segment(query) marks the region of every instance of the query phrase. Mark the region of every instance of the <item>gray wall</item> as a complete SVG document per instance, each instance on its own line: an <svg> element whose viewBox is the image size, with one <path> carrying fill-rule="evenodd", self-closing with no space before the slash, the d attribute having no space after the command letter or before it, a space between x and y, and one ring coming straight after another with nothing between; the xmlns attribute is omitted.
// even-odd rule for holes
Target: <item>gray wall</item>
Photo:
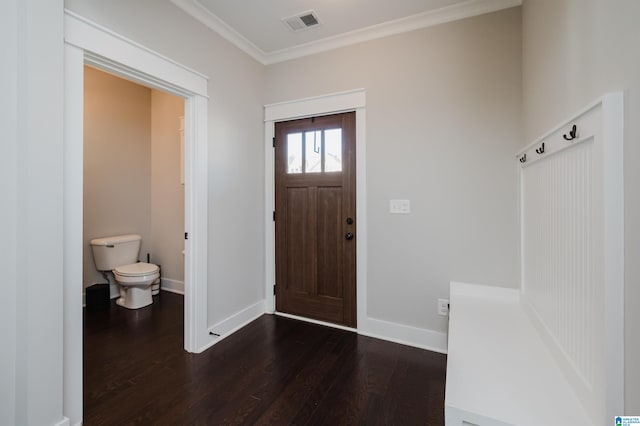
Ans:
<svg viewBox="0 0 640 426"><path fill-rule="evenodd" d="M521 144L521 43L520 8L516 8L360 44L267 67L266 102L271 103L360 88L366 89L367 103L366 109L368 252L368 316L374 318L442 332L446 332L446 318L437 315L437 298L448 298L449 281L456 280L510 287L519 286L517 178L513 157ZM411 215L389 215L389 199L410 199Z"/></svg>
<svg viewBox="0 0 640 426"><path fill-rule="evenodd" d="M3 199L0 214L0 266L3 272L2 287L4 305L0 312L1 336L4 348L0 351L0 425L55 425L62 420L63 356L63 94L64 81L62 0L5 0L0 3L0 35L2 39L0 50L3 57L0 105L0 127L3 133L0 145L0 193Z"/></svg>
<svg viewBox="0 0 640 426"><path fill-rule="evenodd" d="M618 0L614 2L602 0L585 1L559 0L533 1L525 0L523 7L523 94L525 143L529 142L591 102L608 92L625 90L624 161L625 201L625 410L630 416L640 413L640 335L638 328L640 317L637 305L640 300L640 263L637 258L640 248L640 166L640 143L640 53L638 43L640 32L637 21L640 16L640 2L633 0Z"/></svg>
<svg viewBox="0 0 640 426"><path fill-rule="evenodd" d="M264 295L263 274L264 269L263 190L263 114L264 66L260 64L167 1L143 0L133 2L125 0L104 1L96 0L65 0L65 7L114 31L209 77L208 93L210 98L208 106L209 150L209 221L208 252L209 256L208 309L208 323L212 325L263 299Z"/></svg>

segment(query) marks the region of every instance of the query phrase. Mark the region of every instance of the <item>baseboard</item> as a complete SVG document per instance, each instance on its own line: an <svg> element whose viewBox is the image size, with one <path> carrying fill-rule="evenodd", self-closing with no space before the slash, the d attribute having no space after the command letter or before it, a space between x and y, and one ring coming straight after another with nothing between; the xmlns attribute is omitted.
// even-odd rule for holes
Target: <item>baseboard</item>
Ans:
<svg viewBox="0 0 640 426"><path fill-rule="evenodd" d="M275 311L275 315L338 329L356 332L362 335L431 351L446 354L447 352L447 337L446 333L437 332L432 330L419 328L415 327L371 318L367 318L366 324L361 325L356 329L335 324L279 312Z"/></svg>
<svg viewBox="0 0 640 426"><path fill-rule="evenodd" d="M161 290L167 291L178 294L184 295L184 282L170 279L166 278L161 278Z"/></svg>
<svg viewBox="0 0 640 426"><path fill-rule="evenodd" d="M447 334L440 332L372 318L368 317L366 323L359 326L358 333L365 336L376 338L423 349L443 354L447 354Z"/></svg>
<svg viewBox="0 0 640 426"><path fill-rule="evenodd" d="M264 314L266 311L265 301L262 300L232 315L208 328L209 331L217 335L214 341L211 342L201 348L197 352L199 353L209 348L237 331Z"/></svg>

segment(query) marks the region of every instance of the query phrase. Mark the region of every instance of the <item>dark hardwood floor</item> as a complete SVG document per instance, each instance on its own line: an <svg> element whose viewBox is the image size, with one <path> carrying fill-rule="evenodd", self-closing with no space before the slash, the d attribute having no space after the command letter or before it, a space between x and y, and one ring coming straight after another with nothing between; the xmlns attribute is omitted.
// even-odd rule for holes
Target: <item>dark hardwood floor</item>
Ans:
<svg viewBox="0 0 640 426"><path fill-rule="evenodd" d="M446 356L414 348L357 335L352 333L266 314L200 355L183 352L183 300L181 296L164 292L149 307L131 311L112 304L110 311L84 312L84 425L115 425L134 424L175 425L197 424L206 425L239 424L282 425L292 424L333 425L348 424L443 425Z"/></svg>

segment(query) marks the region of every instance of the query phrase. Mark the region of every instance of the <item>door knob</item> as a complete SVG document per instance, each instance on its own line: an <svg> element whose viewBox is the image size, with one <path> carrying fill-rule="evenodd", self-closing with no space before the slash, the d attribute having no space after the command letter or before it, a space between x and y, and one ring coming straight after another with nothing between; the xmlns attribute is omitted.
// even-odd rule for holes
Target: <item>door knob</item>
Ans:
<svg viewBox="0 0 640 426"><path fill-rule="evenodd" d="M348 240L352 240L354 237L353 233L350 232L345 234L345 239Z"/></svg>

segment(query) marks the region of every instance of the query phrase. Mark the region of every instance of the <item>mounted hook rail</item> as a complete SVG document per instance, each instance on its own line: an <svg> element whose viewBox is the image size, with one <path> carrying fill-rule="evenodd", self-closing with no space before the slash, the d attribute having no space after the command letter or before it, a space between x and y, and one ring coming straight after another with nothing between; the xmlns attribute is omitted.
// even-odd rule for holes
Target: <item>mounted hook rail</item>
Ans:
<svg viewBox="0 0 640 426"><path fill-rule="evenodd" d="M519 161L522 163L526 163L527 159L526 153L521 157L520 156Z"/></svg>
<svg viewBox="0 0 640 426"><path fill-rule="evenodd" d="M540 155L544 153L545 151L545 144L544 141L541 145L541 147L536 149L536 153Z"/></svg>
<svg viewBox="0 0 640 426"><path fill-rule="evenodd" d="M563 136L564 139L568 141L570 141L576 138L577 136L577 126L574 124L571 129L568 137L565 133Z"/></svg>

